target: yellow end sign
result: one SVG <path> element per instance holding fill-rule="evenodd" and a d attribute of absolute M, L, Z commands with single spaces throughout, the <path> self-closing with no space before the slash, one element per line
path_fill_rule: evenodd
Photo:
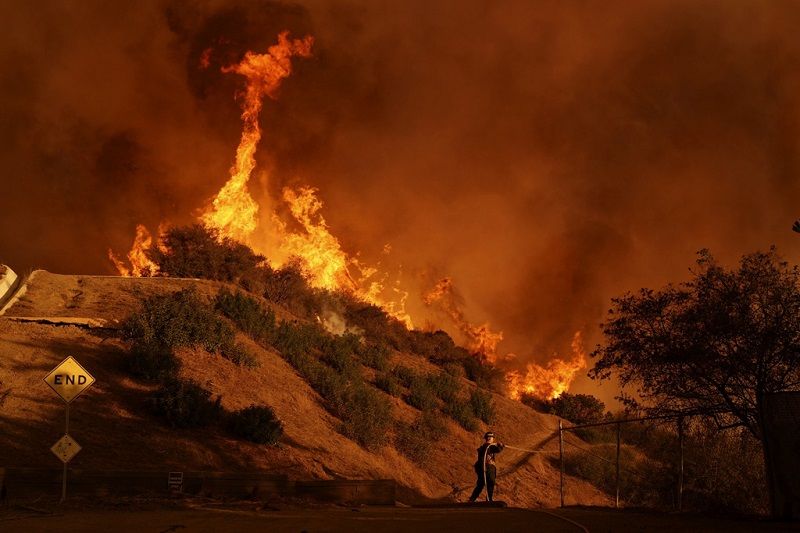
<path fill-rule="evenodd" d="M 68 403 L 69 403 L 91 386 L 96 379 L 78 363 L 72 356 L 68 356 L 43 379 L 48 385 Z"/>

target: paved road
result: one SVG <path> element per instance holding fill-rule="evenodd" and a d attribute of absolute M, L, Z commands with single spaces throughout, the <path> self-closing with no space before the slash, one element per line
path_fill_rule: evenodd
<path fill-rule="evenodd" d="M 653 513 L 571 509 L 544 511 L 516 509 L 429 509 L 364 507 L 356 509 L 339 508 L 293 509 L 262 511 L 228 509 L 102 510 L 68 510 L 48 515 L 37 515 L 29 510 L 13 508 L 0 513 L 0 531 L 32 533 L 41 532 L 93 532 L 97 531 L 166 533 L 171 532 L 309 532 L 377 532 L 381 533 L 438 531 L 498 533 L 502 532 L 573 533 L 588 531 L 595 533 L 625 532 L 629 531 L 655 533 L 679 531 L 732 533 L 752 532 L 800 531 L 800 525 L 777 524 L 745 520 L 741 521 L 681 515 L 668 515 Z M 553 515 L 569 518 L 572 523 Z"/>

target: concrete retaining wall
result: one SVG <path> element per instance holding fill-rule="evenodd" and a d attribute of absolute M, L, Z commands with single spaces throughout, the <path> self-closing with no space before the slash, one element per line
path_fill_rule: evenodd
<path fill-rule="evenodd" d="M 291 481 L 286 475 L 257 473 L 183 472 L 180 493 L 218 498 L 243 499 L 261 499 L 273 496 L 298 497 L 330 502 L 375 505 L 395 505 L 396 485 L 394 480 L 337 480 Z M 88 471 L 71 468 L 68 473 L 68 495 L 104 497 L 143 495 L 166 496 L 174 491 L 167 485 L 171 473 L 164 471 Z M 0 491 L 10 500 L 61 496 L 62 469 L 0 468 Z"/>

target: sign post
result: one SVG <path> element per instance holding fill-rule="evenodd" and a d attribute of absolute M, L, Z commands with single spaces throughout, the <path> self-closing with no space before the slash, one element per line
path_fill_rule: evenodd
<path fill-rule="evenodd" d="M 51 447 L 51 451 L 63 462 L 62 493 L 61 502 L 66 499 L 67 465 L 77 454 L 81 450 L 81 446 L 69 435 L 69 408 L 71 402 L 91 386 L 95 382 L 95 378 L 78 363 L 72 356 L 68 356 L 43 379 L 65 402 L 65 435 Z"/>

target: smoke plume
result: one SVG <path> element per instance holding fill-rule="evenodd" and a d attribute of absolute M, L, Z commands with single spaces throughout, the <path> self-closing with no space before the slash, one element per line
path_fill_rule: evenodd
<path fill-rule="evenodd" d="M 3 172 L 0 200 L 0 260 L 20 271 L 39 267 L 63 273 L 114 273 L 106 249 L 127 250 L 140 222 L 153 230 L 163 221 L 176 224 L 193 221 L 225 182 L 241 132 L 240 109 L 234 96 L 242 81 L 221 68 L 240 62 L 247 50 L 264 51 L 281 31 L 314 36 L 314 58 L 300 62 L 261 112 L 262 137 L 249 190 L 265 211 L 283 209 L 279 200 L 285 187 L 312 186 L 320 191 L 325 219 L 345 250 L 402 277 L 412 317 L 434 318 L 422 297 L 447 276 L 458 287 L 465 318 L 504 333 L 498 352 L 515 352 L 520 365 L 568 353 L 576 330 L 593 346 L 609 298 L 626 290 L 683 279 L 699 248 L 708 247 L 725 262 L 774 243 L 795 263 L 798 243 L 789 229 L 797 214 L 800 99 L 800 6 L 791 2 L 652 0 L 622 3 L 537 1 L 371 2 L 171 1 L 157 2 L 55 2 L 7 5 L 0 47 L 2 113 L 0 147 Z"/>

